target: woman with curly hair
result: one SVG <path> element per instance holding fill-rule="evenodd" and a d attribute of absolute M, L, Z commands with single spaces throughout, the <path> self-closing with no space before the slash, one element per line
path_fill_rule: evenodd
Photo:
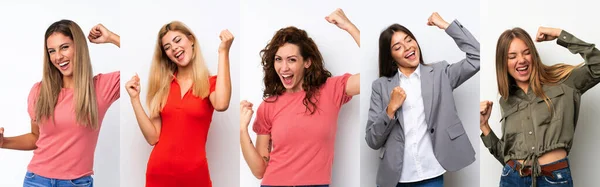
<path fill-rule="evenodd" d="M 287 27 L 279 30 L 261 52 L 265 87 L 263 94 L 263 101 L 257 111 L 257 116 L 254 122 L 253 131 L 257 133 L 257 142 L 255 147 L 252 142 L 247 129 L 253 114 L 252 103 L 245 101 L 241 101 L 240 140 L 241 147 L 245 159 L 255 177 L 262 180 L 262 187 L 275 186 L 329 186 L 331 179 L 331 171 L 333 162 L 334 144 L 338 115 L 341 107 L 350 100 L 353 95 L 359 94 L 360 80 L 359 74 L 352 75 L 348 74 L 332 77 L 331 73 L 324 68 L 323 58 L 315 43 L 304 30 L 293 27 Z M 337 9 L 325 19 L 331 23 L 348 32 L 355 40 L 358 46 L 360 34 L 358 29 L 350 22 L 341 9 Z"/>

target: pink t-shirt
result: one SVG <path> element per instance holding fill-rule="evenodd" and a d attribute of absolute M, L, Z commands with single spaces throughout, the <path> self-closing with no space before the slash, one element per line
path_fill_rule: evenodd
<path fill-rule="evenodd" d="M 70 180 L 93 174 L 93 169 L 94 153 L 100 129 L 93 130 L 89 127 L 85 127 L 77 123 L 73 105 L 74 105 L 74 98 L 73 89 L 69 89 L 63 88 L 59 94 L 58 100 L 54 110 L 55 122 L 45 119 L 43 124 L 38 124 L 40 134 L 36 143 L 37 149 L 33 150 L 34 155 L 28 167 L 29 171 L 41 176 L 49 178 Z M 101 124 L 106 112 L 113 102 L 117 100 L 120 96 L 120 72 L 116 71 L 108 74 L 99 74 L 94 77 L 94 82 L 97 99 L 98 109 L 98 124 Z M 39 82 L 33 85 L 28 98 L 28 112 L 32 120 L 35 119 L 35 104 L 39 95 L 39 91 L 41 86 Z"/>
<path fill-rule="evenodd" d="M 276 98 L 272 97 L 262 102 L 257 111 L 257 115 L 252 129 L 259 135 L 271 135 L 273 146 L 268 165 L 261 185 L 287 186 L 294 185 L 317 185 L 330 184 L 331 172 L 334 154 L 334 144 L 337 126 L 338 115 L 341 107 L 350 100 L 351 96 L 345 95 L 345 87 L 350 74 L 328 78 L 326 82 L 320 89 L 320 96 L 317 103 L 317 111 L 311 116 L 303 103 L 304 91 L 293 93 L 284 93 Z"/>

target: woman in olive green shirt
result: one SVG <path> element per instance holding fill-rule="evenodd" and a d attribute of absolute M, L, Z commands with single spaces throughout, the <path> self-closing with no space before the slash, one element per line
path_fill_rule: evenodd
<path fill-rule="evenodd" d="M 540 42 L 556 40 L 558 44 L 566 48 L 572 53 L 579 53 L 586 62 L 576 66 L 564 64 L 557 64 L 549 66 L 543 64 L 532 40 L 528 34 L 521 28 L 510 29 L 501 34 L 497 44 L 496 55 L 496 71 L 498 87 L 500 95 L 502 139 L 499 139 L 491 129 L 488 123 L 492 105 L 492 101 L 482 101 L 480 107 L 480 127 L 482 131 L 481 139 L 490 152 L 504 167 L 499 186 L 573 186 L 567 155 L 571 148 L 582 94 L 600 82 L 600 51 L 592 44 L 587 43 L 560 29 L 540 27 L 536 35 L 536 41 Z"/>

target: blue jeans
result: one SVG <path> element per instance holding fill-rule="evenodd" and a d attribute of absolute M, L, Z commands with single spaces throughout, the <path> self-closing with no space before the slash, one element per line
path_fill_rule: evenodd
<path fill-rule="evenodd" d="M 69 180 L 53 179 L 40 176 L 31 172 L 27 172 L 24 180 L 23 187 L 93 187 L 93 178 L 90 176 L 85 176 L 77 179 Z"/>
<path fill-rule="evenodd" d="M 573 187 L 573 181 L 571 175 L 570 168 L 569 167 L 558 170 L 552 172 L 552 177 L 546 176 L 540 176 L 536 178 L 537 187 Z M 500 181 L 500 187 L 530 187 L 532 184 L 532 176 L 521 177 L 518 171 L 511 167 L 507 164 L 505 164 Z M 554 162 L 549 164 L 553 164 L 562 161 L 569 161 L 565 158 Z M 515 161 L 517 164 L 519 163 Z"/>
<path fill-rule="evenodd" d="M 329 185 L 313 185 L 297 186 L 275 186 L 261 185 L 261 187 L 329 187 Z"/>
<path fill-rule="evenodd" d="M 440 175 L 440 176 L 433 178 L 421 181 L 409 183 L 399 183 L 395 186 L 398 187 L 443 187 L 443 175 Z"/>

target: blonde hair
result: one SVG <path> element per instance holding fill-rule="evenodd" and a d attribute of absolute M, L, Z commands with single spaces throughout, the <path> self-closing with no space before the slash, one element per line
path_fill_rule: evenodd
<path fill-rule="evenodd" d="M 511 85 L 515 85 L 516 83 L 513 77 L 509 75 L 507 64 L 508 60 L 508 50 L 513 39 L 519 39 L 523 41 L 529 49 L 532 56 L 531 68 L 531 72 L 529 80 L 529 84 L 534 94 L 544 100 L 550 110 L 551 108 L 551 102 L 544 92 L 542 86 L 545 85 L 551 85 L 556 84 L 569 77 L 572 71 L 576 66 L 561 63 L 549 66 L 543 64 L 534 44 L 528 33 L 522 29 L 517 27 L 506 31 L 501 34 L 498 40 L 496 51 L 496 68 L 497 82 L 500 95 L 506 100 L 508 99 L 510 92 L 511 94 L 515 90 L 511 90 Z"/>
<path fill-rule="evenodd" d="M 177 65 L 168 58 L 163 48 L 162 39 L 168 31 L 177 31 L 182 33 L 188 37 L 193 43 L 193 55 L 190 64 L 192 67 L 192 80 L 193 80 L 192 95 L 205 99 L 209 94 L 209 78 L 210 74 L 204 62 L 198 42 L 195 36 L 189 28 L 181 22 L 177 21 L 173 21 L 162 26 L 158 34 L 155 50 L 150 71 L 147 96 L 146 101 L 149 108 L 151 117 L 158 116 L 165 105 L 170 88 L 170 84 L 174 78 L 174 74 L 177 70 Z"/>
<path fill-rule="evenodd" d="M 76 122 L 85 126 L 96 130 L 99 126 L 98 121 L 98 108 L 93 78 L 93 73 L 86 38 L 81 28 L 75 22 L 68 20 L 60 20 L 49 26 L 45 33 L 44 48 L 44 60 L 43 75 L 40 88 L 39 96 L 36 103 L 35 117 L 37 121 L 50 119 L 54 120 L 54 112 L 58 99 L 59 94 L 63 86 L 63 76 L 59 70 L 53 65 L 47 50 L 47 40 L 53 33 L 60 33 L 72 39 L 74 43 L 74 59 L 70 59 L 73 66 L 74 92 L 74 109 L 76 116 Z"/>

